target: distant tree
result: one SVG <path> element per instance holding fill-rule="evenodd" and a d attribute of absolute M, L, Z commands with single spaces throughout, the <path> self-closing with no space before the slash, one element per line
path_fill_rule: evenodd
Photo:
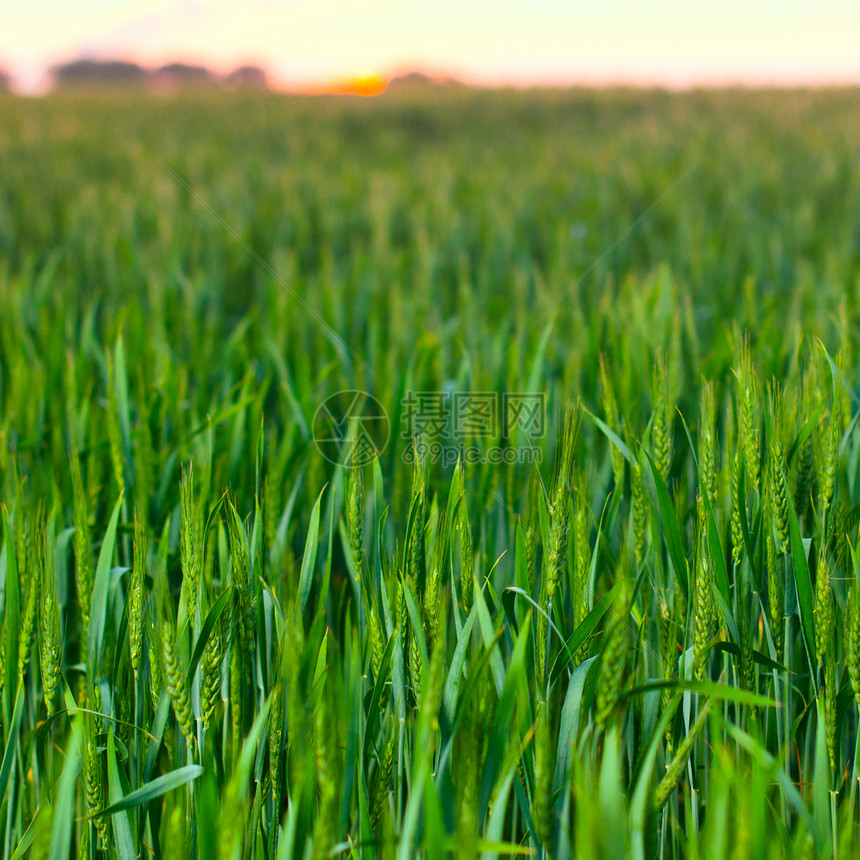
<path fill-rule="evenodd" d="M 145 84 L 147 73 L 142 67 L 134 63 L 123 61 L 98 61 L 87 59 L 81 59 L 56 66 L 51 71 L 57 89 L 92 86 L 119 85 L 124 86 Z"/>
<path fill-rule="evenodd" d="M 10 89 L 11 82 L 11 78 L 9 74 L 4 70 L 0 68 L 0 92 L 4 92 Z"/>
<path fill-rule="evenodd" d="M 246 89 L 268 89 L 268 82 L 266 73 L 261 67 L 250 65 L 245 65 L 235 69 L 226 76 L 223 83 L 229 88 Z"/>
<path fill-rule="evenodd" d="M 203 66 L 186 64 L 178 62 L 174 62 L 163 66 L 151 73 L 150 81 L 155 88 L 172 89 L 206 86 L 216 84 L 215 79 L 211 72 Z"/>
<path fill-rule="evenodd" d="M 388 89 L 415 88 L 423 88 L 443 86 L 456 86 L 460 85 L 456 79 L 443 76 L 432 76 L 422 72 L 414 71 L 395 76 L 389 82 Z"/>
<path fill-rule="evenodd" d="M 389 88 L 394 88 L 407 86 L 416 87 L 432 86 L 436 83 L 431 77 L 421 72 L 414 71 L 395 76 L 389 81 Z"/>

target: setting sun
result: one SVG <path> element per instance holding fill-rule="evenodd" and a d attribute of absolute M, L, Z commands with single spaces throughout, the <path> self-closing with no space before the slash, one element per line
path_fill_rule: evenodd
<path fill-rule="evenodd" d="M 388 85 L 388 80 L 377 72 L 364 72 L 353 77 L 338 81 L 326 88 L 326 92 L 333 94 L 344 95 L 373 96 L 378 95 L 385 91 Z"/>

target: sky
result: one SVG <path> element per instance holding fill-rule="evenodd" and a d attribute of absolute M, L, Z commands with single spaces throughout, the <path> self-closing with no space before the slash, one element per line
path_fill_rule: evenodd
<path fill-rule="evenodd" d="M 729 0 L 479 0 L 0 0 L 0 67 L 9 70 L 19 91 L 37 91 L 46 84 L 46 70 L 53 64 L 82 56 L 132 59 L 148 66 L 178 59 L 205 64 L 221 72 L 248 62 L 265 66 L 276 84 L 286 88 L 313 88 L 371 73 L 387 76 L 415 69 L 480 84 L 505 85 L 622 83 L 676 87 L 728 84 L 803 84 L 860 83 L 860 2 L 853 0 Z"/>

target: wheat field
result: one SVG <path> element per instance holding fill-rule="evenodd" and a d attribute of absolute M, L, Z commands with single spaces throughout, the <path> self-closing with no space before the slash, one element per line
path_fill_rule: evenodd
<path fill-rule="evenodd" d="M 860 93 L 853 91 L 478 91 L 443 87 L 365 99 L 235 95 L 71 94 L 0 101 L 0 492 L 2 508 L 0 687 L 0 835 L 3 858 L 497 858 L 849 858 L 860 852 L 857 761 L 860 665 L 858 325 L 860 321 Z"/>

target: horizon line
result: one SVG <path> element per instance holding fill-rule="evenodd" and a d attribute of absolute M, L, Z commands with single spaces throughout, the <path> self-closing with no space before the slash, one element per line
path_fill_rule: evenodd
<path fill-rule="evenodd" d="M 212 86 L 222 86 L 230 72 L 243 66 L 255 65 L 266 74 L 265 90 L 273 94 L 305 96 L 330 96 L 347 95 L 373 97 L 388 92 L 392 83 L 409 86 L 409 77 L 415 77 L 415 86 L 448 87 L 483 91 L 506 90 L 525 91 L 602 90 L 623 89 L 680 92 L 700 90 L 821 90 L 854 89 L 860 87 L 860 73 L 848 75 L 733 74 L 729 72 L 710 74 L 652 74 L 608 73 L 557 75 L 471 75 L 425 68 L 419 65 L 391 69 L 386 72 L 360 72 L 352 76 L 331 76 L 324 78 L 287 79 L 283 76 L 274 74 L 264 65 L 251 62 L 238 64 L 224 70 L 221 64 L 207 65 L 191 59 L 180 59 L 154 65 L 143 64 L 132 60 L 104 59 L 85 55 L 43 67 L 38 85 L 22 86 L 20 74 L 8 68 L 8 92 L 18 97 L 40 97 L 55 94 L 65 89 L 51 75 L 56 67 L 82 60 L 128 62 L 139 66 L 149 75 L 174 62 L 204 68 L 213 75 Z M 94 82 L 66 89 L 112 89 L 110 82 Z M 155 87 L 142 81 L 142 89 L 153 91 Z M 116 82 L 115 89 L 123 88 L 122 82 Z"/>
<path fill-rule="evenodd" d="M 230 63 L 210 61 L 192 54 L 164 58 L 154 63 L 133 56 L 94 51 L 80 53 L 67 59 L 41 63 L 28 69 L 20 64 L 0 68 L 0 80 L 5 72 L 7 89 L 17 95 L 46 95 L 64 88 L 54 74 L 58 68 L 88 61 L 95 64 L 120 63 L 138 67 L 145 75 L 138 83 L 151 90 L 158 72 L 173 64 L 205 69 L 213 85 L 224 84 L 231 73 L 249 66 L 260 70 L 264 75 L 265 88 L 274 93 L 305 95 L 330 95 L 351 94 L 373 96 L 386 91 L 390 84 L 410 79 L 438 86 L 455 86 L 479 90 L 503 90 L 626 89 L 672 91 L 738 89 L 790 90 L 795 89 L 848 89 L 860 86 L 860 69 L 794 72 L 784 69 L 746 71 L 689 69 L 641 70 L 623 69 L 560 71 L 479 71 L 444 67 L 419 59 L 387 66 L 367 67 L 348 72 L 319 75 L 285 74 L 261 58 L 247 56 Z M 91 88 L 110 87 L 111 81 L 93 81 Z"/>

